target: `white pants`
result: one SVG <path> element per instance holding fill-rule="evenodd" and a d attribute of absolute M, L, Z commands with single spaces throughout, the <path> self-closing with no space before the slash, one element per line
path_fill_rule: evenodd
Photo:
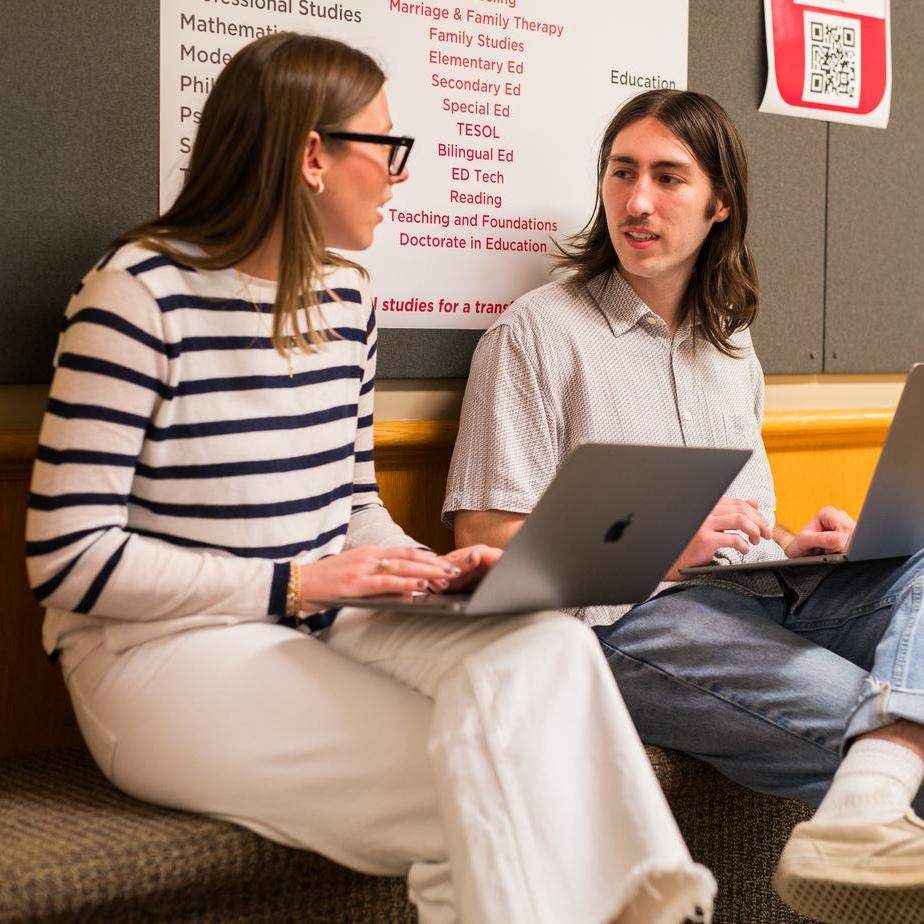
<path fill-rule="evenodd" d="M 708 871 L 692 863 L 592 632 L 561 613 L 473 619 L 345 610 L 321 640 L 274 624 L 252 623 L 191 629 L 114 653 L 105 648 L 102 631 L 88 655 L 86 641 L 62 651 L 62 662 L 78 720 L 94 758 L 115 786 L 144 800 L 227 819 L 283 844 L 316 851 L 345 865 L 372 874 L 405 875 L 422 924 L 596 924 L 623 914 L 620 920 L 675 924 L 701 907 L 709 917 L 715 885 Z"/>

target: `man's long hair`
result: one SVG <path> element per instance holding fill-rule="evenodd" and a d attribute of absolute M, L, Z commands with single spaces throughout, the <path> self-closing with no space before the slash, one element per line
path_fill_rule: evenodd
<path fill-rule="evenodd" d="M 301 349 L 312 350 L 328 339 L 317 331 L 320 300 L 316 291 L 332 267 L 361 267 L 326 248 L 314 199 L 302 175 L 302 160 L 309 133 L 339 129 L 374 98 L 386 79 L 380 67 L 367 55 L 340 42 L 318 36 L 281 32 L 255 40 L 238 51 L 220 73 L 205 103 L 182 191 L 166 213 L 118 237 L 113 246 L 136 242 L 200 269 L 213 270 L 235 266 L 251 254 L 267 237 L 277 220 L 281 222 L 281 247 L 277 293 L 273 314 L 273 343 L 280 354 L 288 351 L 288 329 Z M 175 245 L 175 240 L 205 247 L 206 256 L 193 256 Z M 328 147 L 344 143 L 326 139 Z"/>
<path fill-rule="evenodd" d="M 726 196 L 731 207 L 727 219 L 712 226 L 698 255 L 685 297 L 685 313 L 693 312 L 693 320 L 700 320 L 705 337 L 725 355 L 735 355 L 736 349 L 730 338 L 735 332 L 748 328 L 756 316 L 760 299 L 757 274 L 747 237 L 748 215 L 748 170 L 746 154 L 741 138 L 724 109 L 713 98 L 695 92 L 661 89 L 644 92 L 627 102 L 608 124 L 599 150 L 596 206 L 592 217 L 583 229 L 560 246 L 559 265 L 573 271 L 573 280 L 582 284 L 620 265 L 611 239 L 600 191 L 614 140 L 623 129 L 646 116 L 656 118 L 688 148 L 711 181 L 714 199 L 713 210 L 718 206 L 718 196 Z"/>

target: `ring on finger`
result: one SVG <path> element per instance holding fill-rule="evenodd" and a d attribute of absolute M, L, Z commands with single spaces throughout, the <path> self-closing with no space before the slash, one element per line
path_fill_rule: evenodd
<path fill-rule="evenodd" d="M 381 558 L 378 563 L 376 569 L 378 572 L 387 574 L 392 572 L 393 568 L 393 563 L 391 559 L 385 558 Z"/>

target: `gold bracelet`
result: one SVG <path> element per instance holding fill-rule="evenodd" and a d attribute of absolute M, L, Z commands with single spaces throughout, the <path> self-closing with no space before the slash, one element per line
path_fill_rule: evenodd
<path fill-rule="evenodd" d="M 286 601 L 286 614 L 288 617 L 298 619 L 301 612 L 301 593 L 300 566 L 294 560 L 290 564 L 289 582 L 287 586 Z"/>

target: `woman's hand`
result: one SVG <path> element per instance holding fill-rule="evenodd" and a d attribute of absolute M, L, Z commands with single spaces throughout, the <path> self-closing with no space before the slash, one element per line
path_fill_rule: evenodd
<path fill-rule="evenodd" d="M 450 586 L 450 582 L 462 573 L 462 569 L 454 563 L 431 552 L 408 547 L 361 546 L 339 554 L 330 556 L 301 566 L 300 575 L 301 601 L 305 609 L 310 609 L 313 602 L 332 598 L 373 596 L 383 594 L 405 594 L 427 591 L 431 585 L 443 592 Z"/>
<path fill-rule="evenodd" d="M 502 554 L 502 550 L 482 544 L 478 544 L 457 549 L 444 555 L 440 560 L 458 569 L 458 573 L 450 581 L 448 586 L 445 590 L 441 588 L 440 592 L 457 592 L 469 588 L 478 582 L 483 576 L 496 562 Z"/>

